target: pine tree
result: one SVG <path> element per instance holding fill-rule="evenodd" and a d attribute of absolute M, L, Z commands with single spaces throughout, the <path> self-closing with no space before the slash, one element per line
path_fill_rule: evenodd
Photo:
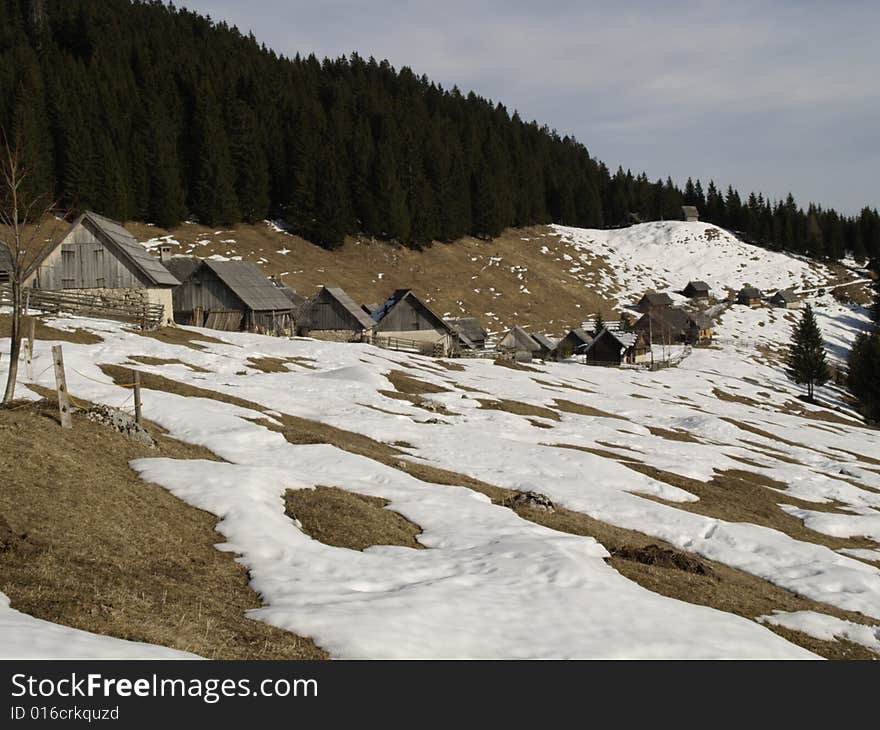
<path fill-rule="evenodd" d="M 848 369 L 847 384 L 851 392 L 858 398 L 863 415 L 872 422 L 880 421 L 880 329 L 870 333 L 860 333 L 856 339 L 848 359 Z"/>
<path fill-rule="evenodd" d="M 593 331 L 592 333 L 594 337 L 598 336 L 605 327 L 606 326 L 601 312 L 597 314 L 594 323 Z"/>
<path fill-rule="evenodd" d="M 822 337 L 811 306 L 807 303 L 800 320 L 793 329 L 789 353 L 789 365 L 792 378 L 796 383 L 806 385 L 807 389 L 807 398 L 812 402 L 815 387 L 823 385 L 829 378 L 830 374 L 828 369 Z"/>

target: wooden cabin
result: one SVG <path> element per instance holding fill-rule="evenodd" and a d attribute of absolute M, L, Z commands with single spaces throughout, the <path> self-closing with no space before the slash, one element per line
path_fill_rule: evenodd
<path fill-rule="evenodd" d="M 183 283 L 173 291 L 174 318 L 177 323 L 228 331 L 247 331 L 277 334 L 293 333 L 293 304 L 285 293 L 269 279 L 257 265 L 249 261 L 220 261 L 187 257 L 173 257 L 167 261 L 167 266 Z"/>
<path fill-rule="evenodd" d="M 686 222 L 699 222 L 699 216 L 698 207 L 691 205 L 681 206 L 681 219 Z"/>
<path fill-rule="evenodd" d="M 798 308 L 800 305 L 800 300 L 793 290 L 789 289 L 785 290 L 779 290 L 771 297 L 770 302 L 774 307 L 789 308 Z"/>
<path fill-rule="evenodd" d="M 459 346 L 465 349 L 476 350 L 481 350 L 486 348 L 487 332 L 482 326 L 478 318 L 471 317 L 465 317 L 461 318 L 447 318 L 445 321 L 456 333 L 459 337 Z"/>
<path fill-rule="evenodd" d="M 625 332 L 613 331 L 605 327 L 584 350 L 586 362 L 590 364 L 603 365 L 639 364 L 650 362 L 650 346 L 645 337 L 639 332 Z"/>
<path fill-rule="evenodd" d="M 582 328 L 574 328 L 567 333 L 557 344 L 553 352 L 553 358 L 560 361 L 582 352 L 592 343 L 593 337 Z"/>
<path fill-rule="evenodd" d="M 666 307 L 672 306 L 673 301 L 669 295 L 665 293 L 652 292 L 648 292 L 637 303 L 636 308 L 641 312 L 645 312 Z"/>
<path fill-rule="evenodd" d="M 498 349 L 505 355 L 512 356 L 515 361 L 520 362 L 530 362 L 532 359 L 541 357 L 541 346 L 520 325 L 514 325 L 504 336 L 499 343 Z"/>
<path fill-rule="evenodd" d="M 76 219 L 68 232 L 43 258 L 35 271 L 24 284 L 35 289 L 50 291 L 71 291 L 98 295 L 111 304 L 161 304 L 164 309 L 162 324 L 173 323 L 173 309 L 172 290 L 180 283 L 158 258 L 154 257 L 120 224 L 88 210 Z"/>
<path fill-rule="evenodd" d="M 646 312 L 634 325 L 633 330 L 642 334 L 647 342 L 666 345 L 681 344 L 705 344 L 712 341 L 712 320 L 702 312 L 690 312 L 678 307 L 671 307 L 665 309 Z"/>
<path fill-rule="evenodd" d="M 297 323 L 297 333 L 319 339 L 340 342 L 371 342 L 375 321 L 359 307 L 344 290 L 338 287 L 330 287 L 324 286 L 304 304 L 302 320 Z"/>
<path fill-rule="evenodd" d="M 557 343 L 546 335 L 539 333 L 531 333 L 531 338 L 539 345 L 540 349 L 537 355 L 538 359 L 546 360 L 550 358 L 552 353 L 555 351 Z"/>
<path fill-rule="evenodd" d="M 710 299 L 710 287 L 705 281 L 690 281 L 684 289 L 682 293 L 687 297 L 693 299 Z"/>
<path fill-rule="evenodd" d="M 763 293 L 758 288 L 750 286 L 745 286 L 738 292 L 736 301 L 737 303 L 753 307 L 760 306 L 763 299 Z"/>
<path fill-rule="evenodd" d="M 416 347 L 424 354 L 433 354 L 439 356 L 447 356 L 454 353 L 459 336 L 449 325 L 409 289 L 398 289 L 382 304 L 372 312 L 374 338 L 385 342 L 379 343 L 404 347 L 408 345 Z"/>

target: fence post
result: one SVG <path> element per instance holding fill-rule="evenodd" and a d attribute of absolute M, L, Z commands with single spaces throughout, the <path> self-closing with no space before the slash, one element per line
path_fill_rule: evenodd
<path fill-rule="evenodd" d="M 60 418 L 62 428 L 70 429 L 72 425 L 69 400 L 63 361 L 62 348 L 60 345 L 53 345 L 52 350 L 53 358 Z"/>
<path fill-rule="evenodd" d="M 134 397 L 135 420 L 138 425 L 142 425 L 141 384 L 139 371 L 135 370 L 133 372 L 134 377 L 133 381 Z"/>
<path fill-rule="evenodd" d="M 26 365 L 26 374 L 29 382 L 33 382 L 33 368 L 32 364 L 33 358 L 33 351 L 35 336 L 35 317 L 30 317 L 28 321 L 28 337 L 25 349 Z"/>

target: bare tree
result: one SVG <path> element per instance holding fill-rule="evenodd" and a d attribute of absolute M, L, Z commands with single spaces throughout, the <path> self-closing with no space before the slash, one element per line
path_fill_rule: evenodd
<path fill-rule="evenodd" d="M 27 191 L 28 171 L 23 159 L 21 138 L 18 134 L 10 141 L 4 129 L 0 127 L 0 206 L 0 238 L 8 250 L 10 262 L 9 279 L 12 308 L 10 359 L 6 385 L 2 403 L 7 404 L 13 400 L 17 378 L 22 336 L 23 298 L 24 287 L 37 268 L 47 252 L 53 248 L 55 242 L 42 235 L 46 221 L 51 219 L 51 213 L 56 205 L 48 193 L 34 194 Z"/>

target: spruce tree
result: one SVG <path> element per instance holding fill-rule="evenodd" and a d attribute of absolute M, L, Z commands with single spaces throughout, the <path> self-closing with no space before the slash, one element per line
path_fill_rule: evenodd
<path fill-rule="evenodd" d="M 822 337 L 811 306 L 807 303 L 800 320 L 793 329 L 792 338 L 789 351 L 789 360 L 790 374 L 794 381 L 807 387 L 807 398 L 812 402 L 815 387 L 823 385 L 829 378 L 830 374 L 828 369 Z"/>
<path fill-rule="evenodd" d="M 872 422 L 880 421 L 880 329 L 868 333 L 860 333 L 857 337 L 848 359 L 848 369 L 847 384 L 850 390 L 859 401 L 863 415 Z"/>
<path fill-rule="evenodd" d="M 598 336 L 605 327 L 606 326 L 601 312 L 597 314 L 594 324 L 593 332 L 592 333 L 594 337 Z"/>

